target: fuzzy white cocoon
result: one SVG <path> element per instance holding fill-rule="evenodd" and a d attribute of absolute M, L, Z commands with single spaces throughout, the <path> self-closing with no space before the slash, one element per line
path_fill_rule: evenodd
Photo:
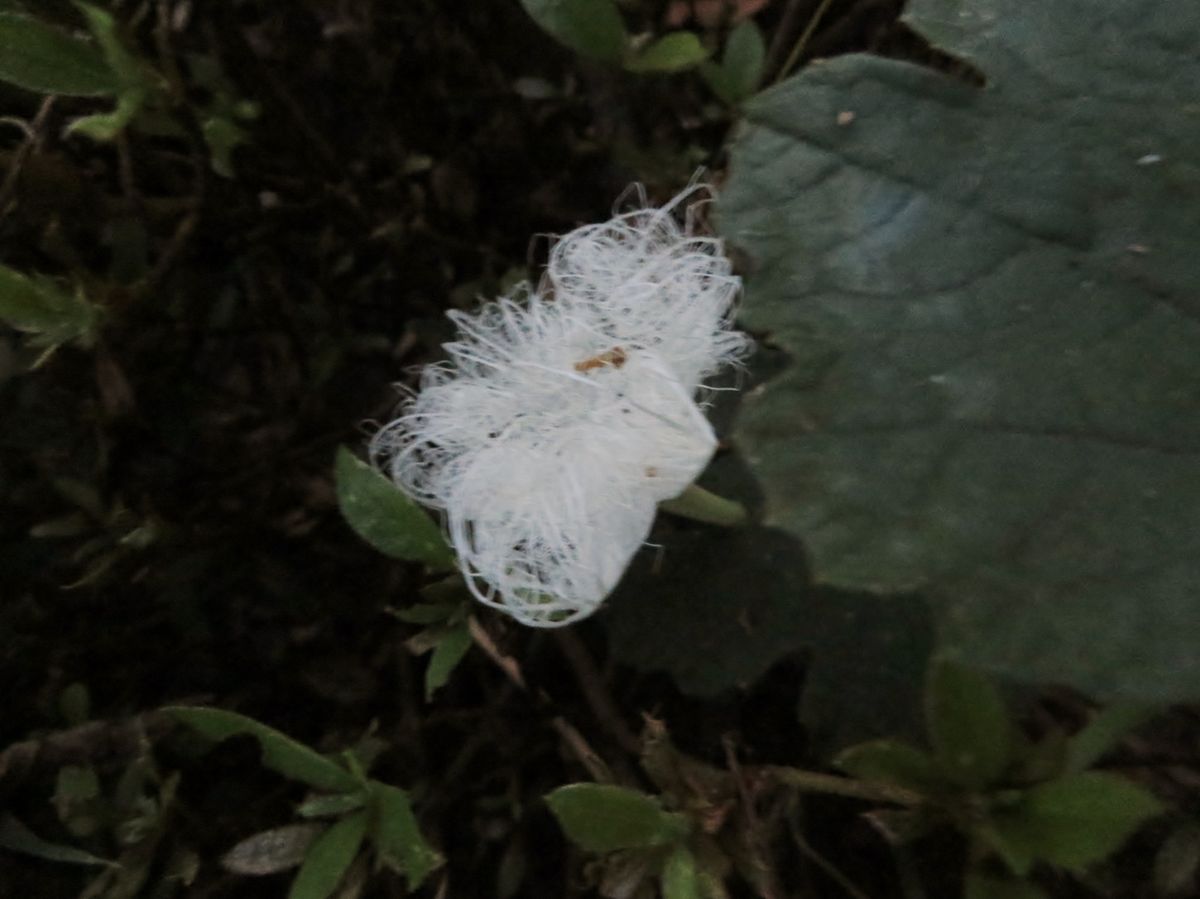
<path fill-rule="evenodd" d="M 407 402 L 399 418 L 380 429 L 371 449 L 401 489 L 417 500 L 441 511 L 468 585 L 478 599 L 531 626 L 563 626 L 591 614 L 614 587 L 649 532 L 658 502 L 678 495 L 704 470 L 716 446 L 714 433 L 694 398 L 704 378 L 738 357 L 748 345 L 744 337 L 729 330 L 732 306 L 740 285 L 715 239 L 692 236 L 673 211 L 690 190 L 663 209 L 639 209 L 565 235 L 553 248 L 542 289 L 518 288 L 513 295 L 485 305 L 476 314 L 449 313 L 460 334 L 445 347 L 450 360 L 424 369 L 419 391 Z"/>

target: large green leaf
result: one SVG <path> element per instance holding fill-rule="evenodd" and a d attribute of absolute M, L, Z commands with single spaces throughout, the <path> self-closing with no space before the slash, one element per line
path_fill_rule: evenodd
<path fill-rule="evenodd" d="M 414 561 L 421 561 L 438 568 L 452 568 L 454 563 L 453 554 L 437 527 L 425 512 L 375 469 L 359 460 L 345 447 L 339 447 L 335 467 L 338 501 L 343 515 L 352 528 L 365 540 L 381 552 L 394 557 Z"/>
<path fill-rule="evenodd" d="M 683 815 L 665 811 L 655 798 L 631 789 L 614 785 L 579 783 L 558 788 L 546 796 L 546 800 L 568 837 L 581 848 L 594 852 L 609 852 L 622 849 L 645 848 L 678 842 L 688 834 L 689 822 Z"/>
<path fill-rule="evenodd" d="M 880 592 L 920 589 L 939 604 L 946 648 L 974 664 L 1026 678 L 1065 681 L 1095 692 L 1163 699 L 1200 694 L 1200 358 L 1200 258 L 1194 246 L 1200 227 L 1199 19 L 1193 0 L 912 0 L 907 23 L 984 73 L 986 88 L 908 63 L 856 55 L 825 62 L 751 100 L 720 209 L 723 232 L 753 258 L 742 320 L 791 355 L 790 368 L 746 401 L 737 436 L 767 493 L 766 521 L 803 538 L 819 582 Z"/>
<path fill-rule="evenodd" d="M 346 792 L 358 790 L 362 785 L 350 772 L 337 763 L 269 726 L 242 715 L 220 709 L 204 707 L 167 707 L 163 710 L 209 739 L 219 741 L 238 735 L 250 735 L 258 740 L 262 748 L 263 764 L 287 777 L 330 792 Z"/>
<path fill-rule="evenodd" d="M 18 13 L 0 12 L 0 80 L 40 93 L 80 96 L 96 96 L 114 94 L 118 87 L 118 78 L 107 64 L 102 54 L 94 46 L 30 17 Z"/>

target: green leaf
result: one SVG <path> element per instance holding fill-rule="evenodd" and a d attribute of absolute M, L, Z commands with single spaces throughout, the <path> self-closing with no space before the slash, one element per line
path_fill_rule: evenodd
<path fill-rule="evenodd" d="M 100 310 L 81 297 L 63 291 L 47 278 L 29 277 L 0 264 L 0 319 L 16 329 L 35 335 L 34 344 L 50 347 L 78 339 L 86 344 L 92 339 L 100 314 Z"/>
<path fill-rule="evenodd" d="M 687 847 L 682 845 L 675 848 L 665 863 L 662 875 L 663 899 L 701 899 L 701 894 L 696 859 Z"/>
<path fill-rule="evenodd" d="M 1194 513 L 1200 505 L 1200 292 L 1200 258 L 1194 246 L 1200 220 L 1200 118 L 1190 86 L 1200 82 L 1200 23 L 1192 0 L 912 0 L 904 20 L 943 51 L 970 62 L 988 80 L 985 90 L 943 71 L 867 55 L 847 55 L 817 64 L 749 101 L 720 205 L 720 231 L 752 260 L 739 321 L 788 354 L 789 367 L 745 401 L 734 435 L 765 487 L 765 524 L 785 528 L 803 540 L 818 582 L 876 592 L 919 591 L 938 605 L 945 648 L 973 665 L 1032 681 L 1065 682 L 1092 693 L 1158 701 L 1200 696 L 1200 533 Z M 1103 90 L 1097 90 L 1097 59 L 1104 59 Z"/>
<path fill-rule="evenodd" d="M 934 792 L 944 788 L 945 782 L 942 773 L 934 759 L 924 751 L 907 743 L 889 739 L 880 739 L 851 746 L 841 752 L 834 760 L 834 765 L 857 779 L 894 785 L 922 793 Z"/>
<path fill-rule="evenodd" d="M 646 848 L 674 843 L 685 837 L 690 828 L 687 818 L 680 814 L 665 811 L 656 799 L 640 792 L 615 785 L 580 783 L 558 788 L 546 796 L 547 802 L 568 837 L 581 848 L 593 852 L 608 852 L 624 849 Z"/>
<path fill-rule="evenodd" d="M 629 40 L 618 8 L 612 0 L 520 0 L 526 11 L 543 30 L 568 47 L 584 56 L 610 62 L 620 62 L 625 55 Z"/>
<path fill-rule="evenodd" d="M 297 875 L 291 886 L 288 899 L 327 899 L 335 890 L 359 852 L 366 833 L 368 817 L 365 811 L 353 814 L 332 825 L 313 842 Z"/>
<path fill-rule="evenodd" d="M 472 637 L 467 624 L 463 622 L 445 631 L 435 646 L 425 674 L 425 697 L 427 701 L 431 699 L 434 693 L 447 682 L 451 674 L 470 648 L 472 643 Z"/>
<path fill-rule="evenodd" d="M 340 816 L 346 813 L 363 807 L 367 803 L 368 796 L 363 790 L 350 793 L 314 796 L 301 804 L 297 809 L 297 815 L 306 818 Z"/>
<path fill-rule="evenodd" d="M 1094 716 L 1085 727 L 1069 739 L 1066 769 L 1077 774 L 1093 766 L 1102 756 L 1115 747 L 1122 738 L 1161 712 L 1161 708 L 1140 703 L 1118 702 L 1110 705 Z"/>
<path fill-rule="evenodd" d="M 1006 703 L 994 684 L 982 674 L 952 662 L 940 661 L 931 666 L 926 687 L 926 721 L 934 754 L 943 772 L 951 781 L 969 789 L 980 790 L 999 782 L 1013 758 L 1014 730 Z"/>
<path fill-rule="evenodd" d="M 1068 772 L 1067 763 L 1069 745 L 1067 736 L 1060 728 L 1052 726 L 1035 740 L 1029 739 L 1018 730 L 1014 730 L 1014 762 L 1010 768 L 1007 780 L 1013 786 L 1030 785 L 1058 778 Z"/>
<path fill-rule="evenodd" d="M 1026 790 L 1018 804 L 998 809 L 991 815 L 991 825 L 1017 858 L 1028 857 L 1077 871 L 1113 852 L 1144 822 L 1162 811 L 1162 804 L 1144 789 L 1121 777 L 1100 772 L 1087 772 L 1068 776 Z M 1024 873 L 1016 866 L 1017 873 Z"/>
<path fill-rule="evenodd" d="M 210 740 L 219 741 L 238 735 L 249 735 L 258 740 L 262 748 L 262 759 L 265 766 L 289 778 L 329 792 L 351 792 L 360 788 L 361 784 L 352 774 L 332 760 L 270 727 L 240 714 L 219 709 L 203 707 L 176 707 L 164 707 L 163 710 Z"/>
<path fill-rule="evenodd" d="M 115 74 L 124 89 L 139 88 L 146 91 L 154 91 L 159 85 L 157 77 L 146 64 L 127 49 L 120 36 L 117 22 L 110 13 L 93 4 L 75 0 L 74 4 L 83 15 L 90 31 L 97 42 L 109 69 Z"/>
<path fill-rule="evenodd" d="M 709 51 L 705 49 L 697 35 L 686 31 L 678 31 L 661 36 L 633 54 L 625 62 L 625 67 L 628 71 L 641 73 L 658 72 L 670 73 L 682 71 L 697 66 L 709 56 Z"/>
<path fill-rule="evenodd" d="M 100 96 L 114 94 L 118 86 L 117 78 L 94 46 L 22 14 L 0 12 L 0 80 L 40 93 L 79 96 Z"/>
<path fill-rule="evenodd" d="M 122 89 L 118 97 L 116 108 L 110 113 L 95 114 L 78 119 L 70 124 L 67 129 L 67 134 L 79 134 L 100 142 L 112 141 L 129 125 L 142 109 L 146 99 L 146 92 L 139 88 Z"/>
<path fill-rule="evenodd" d="M 752 19 L 746 19 L 733 30 L 727 40 L 720 64 L 706 63 L 701 66 L 701 73 L 719 98 L 730 105 L 737 105 L 755 93 L 761 80 L 765 63 L 766 47 L 761 31 Z"/>
<path fill-rule="evenodd" d="M 965 880 L 964 899 L 1048 899 L 1047 895 L 1040 887 L 1026 880 L 999 877 L 975 871 L 969 871 Z"/>
<path fill-rule="evenodd" d="M 393 557 L 411 561 L 420 561 L 437 568 L 447 569 L 454 567 L 454 556 L 437 527 L 425 512 L 375 469 L 359 460 L 346 447 L 339 447 L 335 465 L 338 499 L 342 514 L 355 532 L 379 551 Z"/>
<path fill-rule="evenodd" d="M 374 804 L 373 840 L 380 855 L 390 865 L 405 874 L 410 890 L 415 890 L 430 873 L 442 865 L 444 860 L 425 840 L 420 830 L 407 793 L 396 787 L 372 781 L 372 793 Z"/>
<path fill-rule="evenodd" d="M 721 62 L 722 68 L 733 84 L 736 90 L 736 98 L 740 100 L 750 96 L 755 92 L 762 77 L 766 53 L 766 45 L 761 31 L 753 19 L 746 19 L 732 31 L 726 43 Z"/>
<path fill-rule="evenodd" d="M 109 866 L 114 863 L 71 846 L 49 842 L 38 836 L 15 817 L 6 813 L 0 817 L 0 848 L 55 862 L 92 866 Z"/>

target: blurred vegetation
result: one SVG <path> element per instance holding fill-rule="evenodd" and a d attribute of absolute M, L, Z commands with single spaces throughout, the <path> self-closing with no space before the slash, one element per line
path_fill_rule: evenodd
<path fill-rule="evenodd" d="M 390 413 L 413 365 L 437 358 L 449 308 L 468 308 L 534 270 L 550 235 L 601 217 L 631 181 L 667 196 L 705 165 L 717 179 L 736 101 L 781 70 L 802 34 L 805 58 L 856 49 L 934 58 L 896 19 L 901 3 L 621 3 L 630 34 L 658 36 L 686 27 L 695 39 L 648 56 L 647 42 L 622 66 L 576 56 L 537 27 L 519 2 L 121 0 L 88 8 L 62 0 L 0 0 L 0 15 L 29 15 L 64 34 L 89 35 L 117 80 L 94 91 L 0 82 L 0 316 L 0 579 L 0 896 L 67 897 L 340 895 L 539 896 L 643 896 L 730 876 L 730 895 L 906 896 L 918 869 L 930 896 L 958 896 L 965 848 L 951 826 L 916 850 L 890 848 L 853 798 L 825 797 L 810 803 L 741 775 L 739 766 L 821 765 L 796 714 L 806 656 L 793 651 L 753 682 L 705 701 L 685 695 L 668 676 L 615 665 L 598 621 L 565 635 L 525 632 L 440 593 L 426 569 L 375 553 L 340 516 L 333 473 L 338 446 L 358 447 L 371 423 Z M 581 780 L 624 784 L 681 831 L 649 836 L 655 853 L 591 859 L 572 849 L 542 796 Z M 1191 889 L 1200 854 L 1195 821 L 1174 816 L 1091 882 L 1122 896 L 1152 878 Z M 1072 693 L 1021 697 L 1021 724 L 1037 733 L 1082 727 L 1090 706 Z M 232 708 L 279 731 L 237 726 L 202 741 L 164 705 Z M 1125 765 L 1194 750 L 1194 720 L 1170 717 L 1153 743 L 1122 747 Z M 1049 873 L 1043 885 L 1068 897 L 1089 889 Z M 325 870 L 294 869 L 319 846 L 333 860 Z"/>

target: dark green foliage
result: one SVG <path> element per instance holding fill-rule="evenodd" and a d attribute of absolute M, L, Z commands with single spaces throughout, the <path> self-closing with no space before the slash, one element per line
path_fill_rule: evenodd
<path fill-rule="evenodd" d="M 569 838 L 585 850 L 601 853 L 624 849 L 647 848 L 677 842 L 688 834 L 689 827 L 685 818 L 677 814 L 664 811 L 656 800 L 639 792 L 615 785 L 591 784 L 575 784 L 558 788 L 545 798 Z"/>
<path fill-rule="evenodd" d="M 817 581 L 848 589 L 922 592 L 938 607 L 943 645 L 965 661 L 1033 681 L 1053 680 L 1111 696 L 1160 701 L 1200 695 L 1200 528 L 1195 527 L 1200 441 L 1200 336 L 1194 235 L 1200 231 L 1199 183 L 1200 151 L 1192 100 L 1200 26 L 1192 0 L 1073 0 L 1039 5 L 1016 0 L 915 0 L 905 13 L 911 26 L 976 67 L 987 88 L 912 63 L 862 55 L 830 60 L 762 93 L 745 107 L 749 125 L 733 144 L 730 180 L 720 206 L 721 231 L 753 259 L 742 319 L 790 357 L 789 368 L 746 402 L 736 435 L 767 494 L 766 520 L 803 540 Z"/>

